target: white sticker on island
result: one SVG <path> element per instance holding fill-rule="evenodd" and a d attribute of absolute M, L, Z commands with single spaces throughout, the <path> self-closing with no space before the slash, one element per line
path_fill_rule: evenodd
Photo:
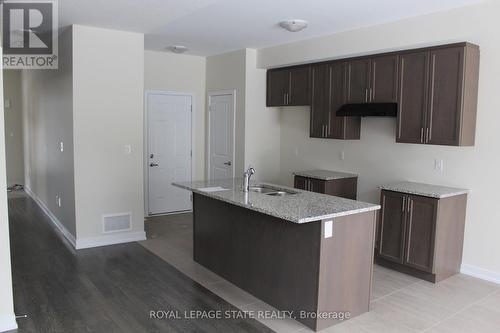
<path fill-rule="evenodd" d="M 333 221 L 331 220 L 327 221 L 325 221 L 324 228 L 324 238 L 328 238 L 332 237 L 333 233 Z"/>

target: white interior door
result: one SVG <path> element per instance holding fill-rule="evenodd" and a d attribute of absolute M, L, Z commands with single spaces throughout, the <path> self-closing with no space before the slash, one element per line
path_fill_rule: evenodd
<path fill-rule="evenodd" d="M 234 164 L 233 156 L 234 136 L 234 93 L 211 93 L 209 96 L 209 114 L 210 120 L 209 125 L 210 127 L 209 131 L 210 135 L 209 140 L 210 153 L 209 160 L 209 176 L 211 180 L 220 179 L 233 178 L 234 174 L 233 172 Z"/>
<path fill-rule="evenodd" d="M 191 209 L 190 192 L 171 186 L 172 182 L 191 181 L 192 175 L 191 129 L 192 107 L 192 97 L 188 95 L 180 95 L 156 93 L 148 93 L 147 98 L 148 126 L 148 153 L 147 157 L 148 179 L 148 214 L 158 214 L 189 210 Z"/>

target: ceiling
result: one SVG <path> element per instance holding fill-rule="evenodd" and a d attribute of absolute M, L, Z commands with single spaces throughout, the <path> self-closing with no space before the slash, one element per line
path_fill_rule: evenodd
<path fill-rule="evenodd" d="M 168 45 L 179 44 L 187 46 L 190 54 L 206 56 L 243 48 L 261 48 L 378 24 L 478 3 L 485 0 L 300 0 L 108 0 L 59 0 L 59 20 L 61 27 L 76 24 L 145 33 L 145 48 L 151 50 L 164 50 Z M 309 27 L 301 32 L 291 33 L 278 27 L 278 21 L 292 18 L 304 19 L 309 22 Z"/>

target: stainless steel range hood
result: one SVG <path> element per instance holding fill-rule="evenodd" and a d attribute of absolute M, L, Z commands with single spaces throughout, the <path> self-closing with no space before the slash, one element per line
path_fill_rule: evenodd
<path fill-rule="evenodd" d="M 367 117 L 397 117 L 397 103 L 360 103 L 358 104 L 346 104 L 341 107 L 336 113 L 337 116 Z"/>

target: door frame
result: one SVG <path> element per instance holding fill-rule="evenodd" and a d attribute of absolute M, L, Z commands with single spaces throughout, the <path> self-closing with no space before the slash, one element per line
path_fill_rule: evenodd
<path fill-rule="evenodd" d="M 206 158 L 207 172 L 206 179 L 210 181 L 211 167 L 211 118 L 211 113 L 210 108 L 211 104 L 211 100 L 213 96 L 226 95 L 232 95 L 233 99 L 233 119 L 232 130 L 233 132 L 232 141 L 233 171 L 232 177 L 235 177 L 236 166 L 235 159 L 235 145 L 236 123 L 236 88 L 231 90 L 219 90 L 207 91 L 207 137 L 206 148 L 207 154 Z"/>
<path fill-rule="evenodd" d="M 144 97 L 144 126 L 143 133 L 144 131 L 143 144 L 143 166 L 144 188 L 144 217 L 167 215 L 174 213 L 157 214 L 151 215 L 149 213 L 149 169 L 148 165 L 149 155 L 149 119 L 148 98 L 150 95 L 154 95 L 185 96 L 191 97 L 191 146 L 191 181 L 195 176 L 196 157 L 195 150 L 196 135 L 195 128 L 195 109 L 196 111 L 195 97 L 194 93 L 188 92 L 183 92 L 164 90 L 151 90 L 145 90 Z"/>

